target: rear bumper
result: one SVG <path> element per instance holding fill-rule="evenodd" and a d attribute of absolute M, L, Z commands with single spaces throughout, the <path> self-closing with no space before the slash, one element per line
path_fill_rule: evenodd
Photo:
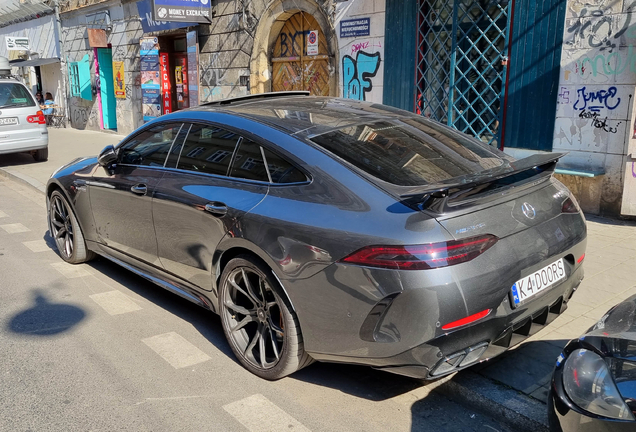
<path fill-rule="evenodd" d="M 307 279 L 284 282 L 299 318 L 307 352 L 317 360 L 361 364 L 419 378 L 436 378 L 498 355 L 538 331 L 566 309 L 568 301 L 583 278 L 583 266 L 576 261 L 585 253 L 586 231 L 583 216 L 561 215 L 541 225 L 503 239 L 481 256 L 467 263 L 433 270 L 405 271 L 368 268 L 338 263 Z M 516 307 L 512 306 L 511 287 L 517 280 L 561 259 L 566 263 L 567 278 Z M 487 309 L 492 310 L 487 317 L 465 327 L 447 331 L 440 329 L 444 325 Z M 462 362 L 473 348 L 482 349 L 471 361 Z M 452 367 L 439 369 L 442 364 L 450 361 Z"/>
<path fill-rule="evenodd" d="M 49 147 L 48 146 L 48 134 L 45 129 L 40 136 L 8 141 L 0 141 L 0 154 L 7 154 L 32 151 Z"/>

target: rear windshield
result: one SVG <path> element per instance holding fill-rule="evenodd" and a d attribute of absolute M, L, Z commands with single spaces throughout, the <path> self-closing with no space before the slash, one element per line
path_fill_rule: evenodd
<path fill-rule="evenodd" d="M 495 148 L 475 141 L 458 132 L 423 118 L 405 118 L 398 120 L 351 126 L 317 136 L 310 139 L 315 143 L 378 179 L 400 186 L 414 186 L 440 182 L 454 178 L 478 173 L 504 164 L 507 157 Z"/>
<path fill-rule="evenodd" d="M 23 85 L 14 82 L 10 83 L 4 83 L 0 82 L 0 109 L 9 108 L 30 107 L 35 106 L 35 101 L 27 89 Z"/>

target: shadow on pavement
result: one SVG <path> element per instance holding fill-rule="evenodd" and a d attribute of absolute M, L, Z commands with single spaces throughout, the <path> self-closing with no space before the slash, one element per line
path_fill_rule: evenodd
<path fill-rule="evenodd" d="M 44 163 L 46 162 L 36 162 L 31 154 L 25 153 L 14 153 L 12 154 L 0 155 L 0 167 L 6 167 L 24 165 L 31 164 Z"/>
<path fill-rule="evenodd" d="M 37 336 L 53 336 L 70 330 L 80 322 L 87 316 L 83 309 L 70 304 L 52 303 L 47 298 L 40 290 L 34 290 L 34 306 L 15 315 L 8 323 L 8 330 L 14 333 L 29 334 Z"/>
<path fill-rule="evenodd" d="M 110 278 L 128 289 L 172 314 L 191 324 L 211 343 L 222 352 L 238 364 L 225 338 L 219 316 L 214 313 L 176 295 L 104 258 L 99 257 L 87 264 L 98 272 Z"/>

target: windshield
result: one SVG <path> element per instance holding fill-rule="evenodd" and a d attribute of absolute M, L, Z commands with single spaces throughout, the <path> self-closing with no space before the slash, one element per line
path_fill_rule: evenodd
<path fill-rule="evenodd" d="M 0 81 L 0 109 L 5 108 L 29 107 L 35 106 L 35 101 L 27 89 L 21 84 L 14 82 L 4 83 Z"/>
<path fill-rule="evenodd" d="M 424 118 L 405 118 L 401 119 L 351 126 L 310 138 L 313 142 L 378 179 L 400 186 L 414 186 L 440 182 L 462 176 L 477 174 L 483 171 L 499 167 L 506 162 L 507 156 L 495 148 L 476 141 L 458 132 Z"/>

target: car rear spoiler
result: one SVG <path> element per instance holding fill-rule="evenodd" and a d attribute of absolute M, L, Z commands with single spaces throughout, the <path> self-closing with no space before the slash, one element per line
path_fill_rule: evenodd
<path fill-rule="evenodd" d="M 470 191 L 477 189 L 480 195 L 512 184 L 540 174 L 551 176 L 559 159 L 568 153 L 542 153 L 512 162 L 504 166 L 500 167 L 477 174 L 452 179 L 447 182 L 414 187 L 400 190 L 399 197 L 406 202 L 416 202 L 427 208 L 431 207 L 431 199 L 444 199 L 444 205 L 448 202 L 448 197 L 466 199 L 471 195 Z M 510 177 L 519 176 L 518 181 Z"/>

